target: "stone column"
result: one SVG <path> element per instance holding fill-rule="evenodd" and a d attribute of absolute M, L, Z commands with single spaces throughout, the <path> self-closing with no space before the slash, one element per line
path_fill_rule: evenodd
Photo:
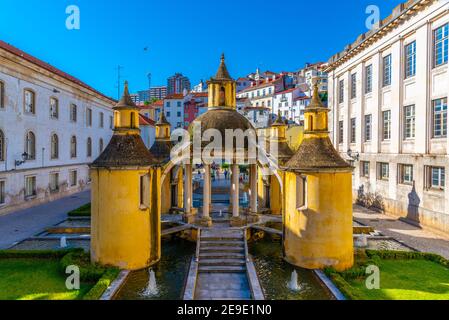
<path fill-rule="evenodd" d="M 190 164 L 186 164 L 185 167 L 184 189 L 184 206 L 185 212 L 184 221 L 187 223 L 193 223 L 194 221 L 194 217 L 195 215 L 192 209 L 193 205 L 193 199 L 192 194 L 193 196 L 192 177 L 192 165 Z"/>
<path fill-rule="evenodd" d="M 250 222 L 257 222 L 258 218 L 257 214 L 258 212 L 258 190 L 257 186 L 258 178 L 257 165 L 253 163 L 250 167 L 250 193 L 251 191 L 250 198 Z"/>
<path fill-rule="evenodd" d="M 203 192 L 203 211 L 201 220 L 201 224 L 204 226 L 208 227 L 212 225 L 212 220 L 210 217 L 211 192 L 211 176 L 210 165 L 205 164 L 204 167 L 205 171 L 204 175 Z"/>
<path fill-rule="evenodd" d="M 231 183 L 232 191 L 231 189 L 232 199 L 232 211 L 231 226 L 240 226 L 243 224 L 240 216 L 239 207 L 239 168 L 238 164 L 232 164 L 232 179 Z"/>

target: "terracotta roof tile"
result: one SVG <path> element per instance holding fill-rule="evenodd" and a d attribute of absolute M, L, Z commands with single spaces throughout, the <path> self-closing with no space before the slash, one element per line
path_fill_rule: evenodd
<path fill-rule="evenodd" d="M 111 101 L 111 103 L 116 103 L 116 100 L 103 94 L 80 80 L 61 70 L 23 51 L 1 40 L 0 41 L 0 48 L 23 59 L 59 76 L 95 93 Z"/>

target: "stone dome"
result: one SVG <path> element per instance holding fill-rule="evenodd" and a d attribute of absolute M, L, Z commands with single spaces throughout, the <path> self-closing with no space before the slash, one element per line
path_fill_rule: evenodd
<path fill-rule="evenodd" d="M 197 118 L 195 120 L 189 127 L 189 132 L 192 133 L 193 131 L 193 123 L 197 122 L 201 123 L 201 134 L 203 134 L 206 130 L 211 129 L 218 129 L 224 138 L 227 129 L 235 130 L 240 128 L 244 132 L 249 129 L 253 129 L 255 134 L 256 133 L 255 129 L 252 125 L 248 119 L 239 113 L 234 109 L 223 107 L 218 107 L 214 108 L 209 108 L 209 110 Z"/>

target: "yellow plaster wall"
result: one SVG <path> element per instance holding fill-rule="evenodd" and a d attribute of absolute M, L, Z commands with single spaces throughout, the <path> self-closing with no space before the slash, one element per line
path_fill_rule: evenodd
<path fill-rule="evenodd" d="M 282 215 L 281 190 L 280 184 L 278 178 L 274 175 L 273 175 L 269 178 L 271 179 L 270 188 L 270 195 L 271 213 L 275 215 Z M 282 178 L 282 173 L 279 173 L 281 176 Z"/>
<path fill-rule="evenodd" d="M 111 265 L 125 269 L 134 270 L 144 268 L 160 259 L 160 242 L 154 240 L 160 237 L 160 223 L 153 220 L 160 221 L 157 203 L 151 208 L 140 207 L 140 176 L 149 173 L 144 170 L 123 170 L 91 169 L 92 183 L 92 217 L 91 240 L 91 255 L 92 261 L 105 265 Z M 150 188 L 150 202 L 157 201 L 157 193 L 157 189 Z M 150 175 L 152 180 L 155 175 Z"/>
<path fill-rule="evenodd" d="M 161 214 L 168 214 L 170 213 L 171 205 L 171 178 L 172 172 L 168 173 L 163 182 L 161 188 Z"/>
<path fill-rule="evenodd" d="M 287 142 L 291 149 L 295 152 L 299 149 L 299 147 L 303 140 L 304 132 L 304 127 L 302 126 L 295 126 L 287 129 L 286 136 Z"/>
<path fill-rule="evenodd" d="M 298 211 L 296 207 L 296 173 L 287 172 L 284 179 L 285 189 L 284 201 L 285 205 L 285 230 L 284 241 L 285 259 L 292 264 L 309 269 L 320 269 L 331 265 L 338 270 L 344 270 L 350 268 L 353 264 L 353 239 L 352 216 L 352 177 L 350 172 L 344 173 L 325 173 L 307 174 L 307 197 L 308 205 L 306 210 Z"/>

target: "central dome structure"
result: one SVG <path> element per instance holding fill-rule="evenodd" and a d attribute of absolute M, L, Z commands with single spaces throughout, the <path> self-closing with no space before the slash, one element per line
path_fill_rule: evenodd
<path fill-rule="evenodd" d="M 221 58 L 221 62 L 218 70 L 215 76 L 210 79 L 207 83 L 209 88 L 208 105 L 208 111 L 197 118 L 195 120 L 189 127 L 189 131 L 192 135 L 195 126 L 201 126 L 201 137 L 208 129 L 215 129 L 219 131 L 223 139 L 226 137 L 226 130 L 241 130 L 245 133 L 249 129 L 256 135 L 256 130 L 248 119 L 237 111 L 236 106 L 236 83 L 230 76 L 225 63 L 224 53 Z M 245 149 L 247 146 L 247 141 L 245 141 Z"/>

